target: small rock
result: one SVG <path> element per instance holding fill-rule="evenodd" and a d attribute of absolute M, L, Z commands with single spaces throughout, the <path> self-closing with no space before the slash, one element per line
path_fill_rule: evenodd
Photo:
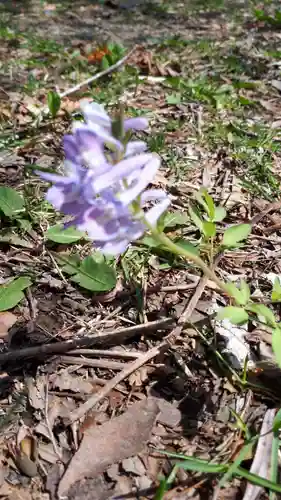
<path fill-rule="evenodd" d="M 177 407 L 177 403 L 173 404 L 167 401 L 160 396 L 157 392 L 152 389 L 149 391 L 151 396 L 155 398 L 160 411 L 160 413 L 157 418 L 157 421 L 164 425 L 171 427 L 175 427 L 180 424 L 181 418 L 181 412 Z"/>

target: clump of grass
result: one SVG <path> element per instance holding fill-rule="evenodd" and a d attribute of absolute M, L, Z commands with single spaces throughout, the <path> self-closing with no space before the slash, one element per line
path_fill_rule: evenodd
<path fill-rule="evenodd" d="M 280 152 L 280 143 L 274 140 L 273 132 L 264 126 L 256 125 L 250 127 L 244 122 L 224 124 L 217 121 L 207 129 L 205 137 L 212 148 L 223 148 L 227 153 L 231 157 L 235 160 L 238 166 L 238 176 L 240 171 L 242 184 L 254 195 L 263 197 L 266 199 L 279 196 L 280 186 L 280 180 L 278 176 L 274 171 L 274 154 Z"/>

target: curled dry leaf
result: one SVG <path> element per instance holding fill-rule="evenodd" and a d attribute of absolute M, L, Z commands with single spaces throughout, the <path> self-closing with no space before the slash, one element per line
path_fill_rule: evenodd
<path fill-rule="evenodd" d="M 26 435 L 21 441 L 18 446 L 11 443 L 8 444 L 9 455 L 11 456 L 15 464 L 21 473 L 29 477 L 33 477 L 38 474 L 37 465 L 38 454 L 37 453 L 37 444 L 36 440 L 32 436 Z"/>
<path fill-rule="evenodd" d="M 58 492 L 59 499 L 65 498 L 66 493 L 73 484 L 78 481 L 85 478 L 92 478 L 102 473 L 112 464 L 129 457 L 134 456 L 142 451 L 147 441 L 149 440 L 152 428 L 159 411 L 156 401 L 152 398 L 148 398 L 143 401 L 136 403 L 130 407 L 128 411 L 121 415 L 107 422 L 101 426 L 89 428 L 85 432 L 79 448 L 70 463 L 59 485 Z"/>
<path fill-rule="evenodd" d="M 8 311 L 3 311 L 5 312 L 0 312 L 0 338 L 5 338 L 7 335 L 9 330 L 15 323 L 17 321 L 17 317 L 12 313 Z"/>

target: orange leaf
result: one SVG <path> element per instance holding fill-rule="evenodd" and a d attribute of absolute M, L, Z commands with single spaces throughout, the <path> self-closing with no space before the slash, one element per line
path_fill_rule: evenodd
<path fill-rule="evenodd" d="M 104 47 L 101 47 L 89 54 L 87 57 L 89 64 L 93 64 L 101 62 L 101 61 L 105 55 L 110 54 L 112 54 L 106 46 L 102 46 Z"/>

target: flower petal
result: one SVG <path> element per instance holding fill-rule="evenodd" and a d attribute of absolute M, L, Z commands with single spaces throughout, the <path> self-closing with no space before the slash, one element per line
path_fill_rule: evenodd
<path fill-rule="evenodd" d="M 125 153 L 125 158 L 129 158 L 128 157 L 133 155 L 142 153 L 146 151 L 147 149 L 147 144 L 143 141 L 129 141 L 126 146 Z"/>
<path fill-rule="evenodd" d="M 66 177 L 62 175 L 55 174 L 47 172 L 40 171 L 36 171 L 34 172 L 38 175 L 43 179 L 49 182 L 56 183 L 64 184 L 66 185 L 74 181 L 69 177 Z"/>
<path fill-rule="evenodd" d="M 117 256 L 125 252 L 129 244 L 129 240 L 127 239 L 121 239 L 119 240 L 115 240 L 108 242 L 104 244 L 103 242 L 99 241 L 95 241 L 94 244 L 96 248 L 100 250 L 103 254 L 115 256 Z"/>
<path fill-rule="evenodd" d="M 74 123 L 73 128 L 74 134 L 81 134 L 81 131 L 92 133 L 99 140 L 104 144 L 113 146 L 118 150 L 122 151 L 124 149 L 122 143 L 118 140 L 113 137 L 110 132 L 109 132 L 104 128 L 94 123 L 88 124 L 84 124 L 79 122 L 75 122 L 77 123 Z"/>
<path fill-rule="evenodd" d="M 53 186 L 48 189 L 48 190 L 45 197 L 46 197 L 46 200 L 50 203 L 58 210 L 60 210 L 60 209 L 63 204 L 64 200 L 64 196 L 62 190 L 55 186 Z"/>
<path fill-rule="evenodd" d="M 156 200 L 158 201 L 163 199 L 167 197 L 167 194 L 164 190 L 160 189 L 150 189 L 145 191 L 144 191 L 141 196 L 141 206 L 144 206 L 147 202 Z"/>
<path fill-rule="evenodd" d="M 136 170 L 141 170 L 143 166 L 151 160 L 155 158 L 153 154 L 144 153 L 134 157 L 128 158 L 120 162 L 116 165 L 111 168 L 108 172 L 102 175 L 95 180 L 94 185 L 96 192 L 100 192 L 104 189 L 111 186 L 116 182 L 122 180 Z"/>
<path fill-rule="evenodd" d="M 77 228 L 83 232 L 83 231 L 87 233 L 89 237 L 90 238 L 94 240 L 106 241 L 110 241 L 112 239 L 112 235 L 108 234 L 105 230 L 104 227 L 93 220 L 88 220 L 77 224 Z M 115 237 L 119 234 L 116 232 Z"/>
<path fill-rule="evenodd" d="M 120 201 L 125 202 L 123 203 L 129 204 L 138 197 L 147 186 L 153 179 L 160 165 L 160 160 L 158 156 L 151 155 L 151 160 L 147 162 L 147 163 L 139 175 L 139 179 L 132 188 L 125 189 L 119 196 Z"/>
<path fill-rule="evenodd" d="M 146 220 L 151 226 L 155 226 L 159 218 L 167 209 L 171 202 L 171 201 L 167 196 L 164 200 L 156 205 L 145 213 L 145 218 Z"/>
<path fill-rule="evenodd" d="M 142 117 L 136 117 L 132 118 L 129 118 L 124 120 L 124 129 L 125 131 L 132 130 L 140 131 L 144 130 L 149 127 L 148 126 L 149 124 L 147 119 Z"/>
<path fill-rule="evenodd" d="M 76 139 L 71 135 L 65 135 L 63 139 L 63 145 L 66 159 L 73 163 L 79 163 L 79 159 L 80 155 L 79 150 Z"/>
<path fill-rule="evenodd" d="M 107 129 L 111 130 L 111 119 L 107 113 L 102 105 L 94 102 L 90 103 L 86 100 L 81 100 L 80 105 L 83 114 L 87 122 L 90 122 L 91 125 L 96 124 Z"/>

